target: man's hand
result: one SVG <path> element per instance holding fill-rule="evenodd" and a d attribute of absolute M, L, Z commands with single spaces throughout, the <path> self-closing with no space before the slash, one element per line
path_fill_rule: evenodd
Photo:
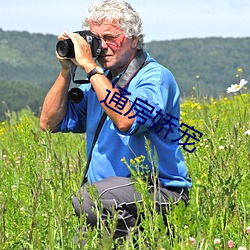
<path fill-rule="evenodd" d="M 75 68 L 79 65 L 77 65 L 77 61 L 74 59 L 70 60 L 72 59 L 64 57 L 59 56 L 57 52 L 56 51 L 56 55 L 62 67 L 62 70 L 65 71 L 70 71 L 70 70 Z M 70 38 L 64 34 L 58 36 L 58 40 L 64 40 Z"/>
<path fill-rule="evenodd" d="M 70 38 L 74 45 L 75 57 L 76 58 L 70 58 L 70 61 L 74 63 L 75 65 L 79 66 L 86 71 L 87 74 L 90 70 L 91 70 L 96 67 L 96 64 L 92 56 L 91 47 L 81 35 L 77 33 L 73 33 L 65 31 L 63 34 L 64 39 Z"/>

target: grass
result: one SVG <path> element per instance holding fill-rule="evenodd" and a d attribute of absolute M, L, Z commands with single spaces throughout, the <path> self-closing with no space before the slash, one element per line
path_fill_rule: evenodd
<path fill-rule="evenodd" d="M 245 231 L 250 224 L 250 136 L 245 132 L 250 130 L 250 94 L 243 94 L 217 100 L 209 99 L 198 100 L 194 98 L 187 99 L 181 106 L 181 120 L 204 134 L 200 141 L 195 143 L 196 149 L 193 154 L 183 150 L 193 184 L 190 194 L 191 200 L 187 207 L 180 205 L 172 208 L 166 218 L 171 222 L 168 226 L 164 225 L 162 216 L 155 212 L 154 204 L 147 195 L 147 187 L 142 183 L 138 188 L 143 195 L 144 201 L 139 208 L 144 214 L 141 224 L 143 230 L 135 230 L 127 238 L 117 245 L 117 249 L 143 249 L 228 249 L 228 240 L 234 241 L 235 250 L 242 246 L 250 250 L 250 235 Z M 81 249 L 74 239 L 77 226 L 85 225 L 84 216 L 79 222 L 74 215 L 71 198 L 79 188 L 85 163 L 85 141 L 82 134 L 53 134 L 41 132 L 38 125 L 38 118 L 34 116 L 30 110 L 26 109 L 18 113 L 6 113 L 6 121 L 0 123 L 0 249 Z M 100 230 L 90 228 L 87 234 L 87 242 L 86 249 L 111 249 L 118 243 L 102 228 L 102 222 L 100 222 Z M 131 166 L 144 164 L 140 157 L 127 164 Z M 116 222 L 108 221 L 109 227 L 114 230 Z M 101 209 L 99 204 L 97 199 L 97 208 Z M 134 172 L 135 177 L 141 179 Z"/>

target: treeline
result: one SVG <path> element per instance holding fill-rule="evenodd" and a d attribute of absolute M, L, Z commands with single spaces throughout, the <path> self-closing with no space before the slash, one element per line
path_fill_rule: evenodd
<path fill-rule="evenodd" d="M 192 88 L 195 86 L 199 96 L 212 96 L 215 98 L 225 94 L 227 87 L 234 83 L 238 83 L 240 77 L 250 79 L 250 38 L 220 38 L 210 37 L 212 38 L 198 39 L 185 39 L 168 41 L 152 42 L 146 45 L 147 50 L 161 63 L 170 69 L 175 75 L 183 95 L 185 94 L 189 96 L 192 92 Z M 244 71 L 239 75 L 238 69 L 242 69 Z"/>
<path fill-rule="evenodd" d="M 57 76 L 58 71 L 60 68 L 55 55 L 55 45 L 57 41 L 57 37 L 53 35 L 31 34 L 27 32 L 7 31 L 0 30 L 0 120 L 4 120 L 6 111 L 16 111 L 28 107 L 37 114 L 39 114 L 43 100 L 47 91 L 53 83 Z"/>
<path fill-rule="evenodd" d="M 175 76 L 180 88 L 183 97 L 187 97 L 194 93 L 197 96 L 213 96 L 214 98 L 226 94 L 226 89 L 230 84 L 237 83 L 238 79 L 236 77 L 238 67 L 243 69 L 242 77 L 250 80 L 250 38 L 211 38 L 195 39 L 185 39 L 165 41 L 154 41 L 146 44 L 146 49 L 151 56 L 171 70 Z M 27 32 L 7 31 L 0 30 L 0 120 L 4 118 L 4 114 L 7 110 L 16 111 L 24 107 L 30 107 L 34 112 L 38 113 L 40 109 L 46 93 L 55 80 L 59 71 L 60 67 L 55 56 L 55 46 L 57 41 L 57 37 L 53 35 L 33 34 Z"/>

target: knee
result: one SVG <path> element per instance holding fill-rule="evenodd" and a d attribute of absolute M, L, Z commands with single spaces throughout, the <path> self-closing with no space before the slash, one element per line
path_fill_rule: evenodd
<path fill-rule="evenodd" d="M 81 214 L 81 206 L 78 198 L 74 197 L 72 199 L 72 204 L 74 208 L 75 212 L 75 213 L 79 218 Z"/>
<path fill-rule="evenodd" d="M 83 215 L 83 214 L 86 215 L 87 221 L 87 223 L 92 224 L 94 224 L 97 220 L 96 215 L 93 211 L 93 208 L 94 204 L 90 197 L 89 193 L 88 193 L 85 188 L 84 190 L 79 192 L 79 196 L 77 197 L 73 197 L 72 200 L 72 204 L 74 208 L 75 212 L 75 214 L 79 217 Z"/>

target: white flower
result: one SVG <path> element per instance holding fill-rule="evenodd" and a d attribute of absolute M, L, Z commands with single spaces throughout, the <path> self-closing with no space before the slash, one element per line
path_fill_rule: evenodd
<path fill-rule="evenodd" d="M 190 237 L 189 239 L 192 245 L 195 245 L 196 243 L 196 239 L 194 237 Z"/>
<path fill-rule="evenodd" d="M 224 146 L 220 145 L 219 148 L 219 150 L 224 150 Z"/>
<path fill-rule="evenodd" d="M 214 240 L 214 244 L 220 244 L 221 242 L 222 241 L 218 238 L 217 238 L 215 239 Z"/>
<path fill-rule="evenodd" d="M 246 84 L 248 81 L 244 80 L 246 79 L 241 79 L 240 83 L 238 84 L 231 84 L 231 87 L 227 88 L 227 93 L 233 93 L 237 92 L 243 88 Z"/>
<path fill-rule="evenodd" d="M 24 207 L 21 207 L 20 209 L 20 213 L 23 214 L 25 210 Z"/>
<path fill-rule="evenodd" d="M 248 130 L 244 132 L 245 137 L 246 136 L 250 136 L 250 130 Z"/>
<path fill-rule="evenodd" d="M 246 247 L 241 246 L 237 249 L 240 250 L 247 250 Z"/>

